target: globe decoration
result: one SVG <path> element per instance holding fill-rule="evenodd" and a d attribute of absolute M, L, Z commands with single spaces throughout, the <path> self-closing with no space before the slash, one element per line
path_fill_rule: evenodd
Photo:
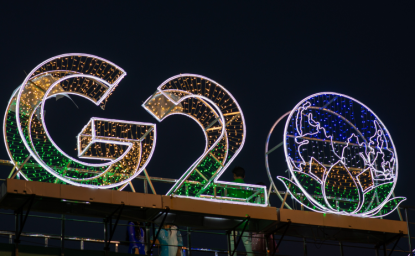
<path fill-rule="evenodd" d="M 365 217 L 382 217 L 394 211 L 407 198 L 401 197 L 395 197 L 391 198 L 398 178 L 398 162 L 396 150 L 390 134 L 380 119 L 366 106 L 360 102 L 346 95 L 325 92 L 312 95 L 306 98 L 296 105 L 289 115 L 285 126 L 283 142 L 286 161 L 290 170 L 291 178 L 277 177 L 285 186 L 292 197 L 305 207 L 313 211 Z"/>

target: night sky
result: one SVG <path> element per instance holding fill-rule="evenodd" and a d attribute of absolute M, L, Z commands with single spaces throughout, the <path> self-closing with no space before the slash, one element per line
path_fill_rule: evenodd
<path fill-rule="evenodd" d="M 240 105 L 246 120 L 247 134 L 245 146 L 221 179 L 232 181 L 232 168 L 237 165 L 246 168 L 246 183 L 269 182 L 266 174 L 264 154 L 266 138 L 273 123 L 282 115 L 293 108 L 299 101 L 314 93 L 328 91 L 346 94 L 364 103 L 378 115 L 390 132 L 398 152 L 399 164 L 399 178 L 394 194 L 408 197 L 407 205 L 415 205 L 413 193 L 413 163 L 414 97 L 415 41 L 414 2 L 402 1 L 386 4 L 375 2 L 368 4 L 311 3 L 268 2 L 258 3 L 243 1 L 146 2 L 142 1 L 50 1 L 3 1 L 0 6 L 0 69 L 2 88 L 0 96 L 0 109 L 5 109 L 12 93 L 34 67 L 48 58 L 65 53 L 88 53 L 110 60 L 128 72 L 107 102 L 105 112 L 87 100 L 71 95 L 78 108 L 69 99 L 49 100 L 46 105 L 46 121 L 52 137 L 64 151 L 76 157 L 76 136 L 91 117 L 98 117 L 145 122 L 158 122 L 140 106 L 164 80 L 181 73 L 191 73 L 203 75 L 220 83 L 233 95 Z M 173 115 L 157 125 L 158 138 L 155 152 L 147 168 L 150 176 L 170 178 L 178 178 L 204 150 L 204 137 L 198 125 L 188 117 Z M 285 175 L 286 167 L 282 147 L 271 155 L 272 176 Z M 282 141 L 282 124 L 276 128 L 271 141 L 271 147 Z M 10 167 L 0 166 L 0 180 L 7 177 Z M 156 184 L 157 194 L 166 193 L 169 185 Z M 9 159 L 4 146 L 0 148 L 0 159 Z M 135 187 L 142 191 L 142 181 L 135 180 Z M 314 252 L 329 252 L 332 248 L 323 248 Z M 281 204 L 275 197 L 274 206 Z M 0 230 L 8 228 L 3 226 L 0 220 Z"/>

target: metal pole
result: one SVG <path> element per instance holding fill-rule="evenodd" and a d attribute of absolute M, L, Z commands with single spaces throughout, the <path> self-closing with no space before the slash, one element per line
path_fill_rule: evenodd
<path fill-rule="evenodd" d="M 12 244 L 13 241 L 12 240 L 13 235 L 9 235 L 9 244 Z"/>
<path fill-rule="evenodd" d="M 145 248 L 145 252 L 149 251 L 150 249 L 151 244 L 150 239 L 150 227 L 148 223 L 145 224 L 146 234 L 145 232 L 146 246 L 148 248 Z M 145 180 L 144 182 L 146 182 Z"/>
<path fill-rule="evenodd" d="M 304 203 L 303 202 L 304 198 L 302 195 L 300 198 L 301 202 L 302 203 Z M 304 211 L 304 207 L 303 204 L 302 204 L 301 205 L 301 211 Z"/>
<path fill-rule="evenodd" d="M 105 250 L 107 245 L 108 239 L 108 232 L 107 228 L 108 230 L 107 224 L 108 220 L 106 219 L 104 219 L 104 242 L 105 240 L 104 245 L 105 255 L 108 255 L 108 251 L 106 250 Z"/>
<path fill-rule="evenodd" d="M 148 183 L 153 193 L 153 194 L 157 194 L 150 178 L 145 168 L 143 171 L 147 180 Z"/>
<path fill-rule="evenodd" d="M 14 242 L 15 246 L 15 256 L 18 256 L 19 255 L 18 246 L 19 241 L 17 240 L 19 227 L 18 219 L 19 215 L 18 217 L 18 213 L 19 212 L 15 211 L 15 244 Z"/>
<path fill-rule="evenodd" d="M 148 191 L 148 184 L 146 179 L 143 180 L 144 184 L 144 193 L 146 193 L 147 195 Z"/>
<path fill-rule="evenodd" d="M 153 254 L 153 245 L 157 239 L 155 229 L 155 225 L 153 221 L 151 224 L 152 229 L 152 233 L 153 241 L 150 243 L 148 249 L 150 253 L 151 250 L 151 254 L 149 253 L 146 254 L 151 255 Z M 162 229 L 162 225 L 161 227 L 160 225 L 159 230 Z"/>
<path fill-rule="evenodd" d="M 235 229 L 232 231 L 233 239 L 233 250 L 231 254 L 231 256 L 233 256 L 234 252 L 238 251 L 237 250 L 236 242 L 237 242 L 236 238 L 237 234 L 237 232 Z"/>
<path fill-rule="evenodd" d="M 81 240 L 80 245 L 80 250 L 84 250 L 84 240 Z"/>
<path fill-rule="evenodd" d="M 61 226 L 61 256 L 64 256 L 64 240 L 65 238 L 64 239 L 65 231 L 65 217 L 64 219 L 65 215 L 63 214 L 62 213 Z"/>
<path fill-rule="evenodd" d="M 378 256 L 379 256 L 379 252 L 378 247 L 375 247 L 375 255 Z"/>
<path fill-rule="evenodd" d="M 230 233 L 228 230 L 227 235 L 227 244 L 228 252 L 228 256 L 230 256 L 231 250 L 230 234 Z"/>
<path fill-rule="evenodd" d="M 19 173 L 21 168 L 23 168 L 23 167 L 27 162 L 30 159 L 31 155 L 29 155 L 21 165 L 17 168 L 16 168 L 16 164 L 12 170 L 13 171 L 15 168 L 17 169 L 13 175 L 10 178 L 10 176 L 12 172 L 11 173 L 10 173 L 8 178 L 13 179 L 14 179 L 14 178 L 17 174 L 17 179 L 20 179 L 20 177 Z"/>
<path fill-rule="evenodd" d="M 401 221 L 403 221 L 402 215 L 400 209 L 400 207 L 397 208 L 397 209 L 400 220 Z M 395 197 L 395 193 L 394 192 L 392 193 L 393 197 Z"/>
<path fill-rule="evenodd" d="M 408 244 L 411 255 L 412 253 L 412 248 L 411 239 L 409 221 L 408 213 L 408 209 L 406 207 L 405 210 L 405 216 L 407 224 L 408 234 Z"/>
<path fill-rule="evenodd" d="M 343 256 L 344 254 L 343 250 L 343 246 L 342 242 L 339 242 L 340 250 L 340 255 Z"/>
<path fill-rule="evenodd" d="M 386 245 L 384 243 L 383 246 L 384 256 L 388 256 L 387 255 Z"/>
<path fill-rule="evenodd" d="M 134 187 L 131 181 L 130 180 L 128 184 L 130 185 L 131 190 L 135 193 L 136 192 Z"/>
<path fill-rule="evenodd" d="M 304 252 L 304 256 L 307 256 L 307 249 L 306 238 L 303 238 L 303 244 Z"/>
<path fill-rule="evenodd" d="M 48 247 L 48 239 L 49 238 L 45 237 L 45 247 Z"/>
<path fill-rule="evenodd" d="M 188 251 L 188 255 L 186 256 L 191 256 L 191 231 L 189 227 L 187 227 L 187 239 Z"/>
<path fill-rule="evenodd" d="M 286 192 L 280 208 L 282 209 L 284 207 L 287 197 L 289 193 L 288 190 Z M 289 190 L 291 186 L 291 182 L 288 186 L 288 188 Z"/>
<path fill-rule="evenodd" d="M 266 234 L 265 234 L 263 235 L 264 239 L 265 247 L 266 251 L 265 256 L 269 256 L 270 255 L 269 251 L 270 249 L 268 245 L 268 241 L 269 237 L 268 236 L 270 235 Z"/>

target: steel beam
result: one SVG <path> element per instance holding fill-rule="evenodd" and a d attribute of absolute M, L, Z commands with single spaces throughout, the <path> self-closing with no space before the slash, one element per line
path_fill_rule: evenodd
<path fill-rule="evenodd" d="M 20 236 L 22 232 L 32 205 L 36 194 L 32 194 L 15 212 L 15 241 L 14 239 L 15 245 L 15 256 L 18 256 L 19 253 L 18 246 L 20 242 Z M 26 204 L 28 204 L 28 207 L 25 215 L 23 218 L 23 209 Z"/>
<path fill-rule="evenodd" d="M 153 228 L 153 235 L 155 231 L 154 224 L 154 220 L 156 220 L 161 214 L 165 214 L 164 215 L 163 219 L 160 225 L 156 235 L 153 238 L 153 240 L 151 246 L 148 248 L 147 255 L 152 255 L 152 251 L 156 241 L 158 238 L 160 232 L 163 226 L 168 213 L 170 209 L 167 206 L 166 209 L 160 214 L 155 218 L 153 220 L 153 224 L 152 222 Z"/>
<path fill-rule="evenodd" d="M 123 210 L 124 206 L 124 204 L 122 204 L 114 210 L 104 221 L 105 225 L 104 229 L 105 235 L 105 247 L 104 245 L 105 254 L 108 255 L 110 248 L 109 246 L 113 237 L 114 234 L 119 220 Z M 113 215 L 118 211 L 119 212 L 114 225 L 113 227 L 112 223 L 112 219 Z M 107 231 L 107 226 L 108 224 L 108 230 Z M 109 233 L 108 235 L 108 231 L 109 230 Z"/>

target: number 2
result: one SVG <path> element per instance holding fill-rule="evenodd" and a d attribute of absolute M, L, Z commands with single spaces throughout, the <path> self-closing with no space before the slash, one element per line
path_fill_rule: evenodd
<path fill-rule="evenodd" d="M 219 181 L 218 180 L 242 149 L 245 141 L 246 133 L 245 123 L 242 111 L 234 97 L 222 86 L 213 80 L 199 75 L 189 74 L 182 74 L 169 78 L 158 87 L 156 92 L 144 102 L 143 107 L 160 122 L 170 115 L 181 114 L 189 117 L 196 121 L 204 132 L 206 143 L 204 152 L 183 174 L 167 193 L 169 195 L 199 199 L 222 200 L 240 204 L 252 204 L 266 206 L 267 198 L 266 187 L 256 185 Z"/>

